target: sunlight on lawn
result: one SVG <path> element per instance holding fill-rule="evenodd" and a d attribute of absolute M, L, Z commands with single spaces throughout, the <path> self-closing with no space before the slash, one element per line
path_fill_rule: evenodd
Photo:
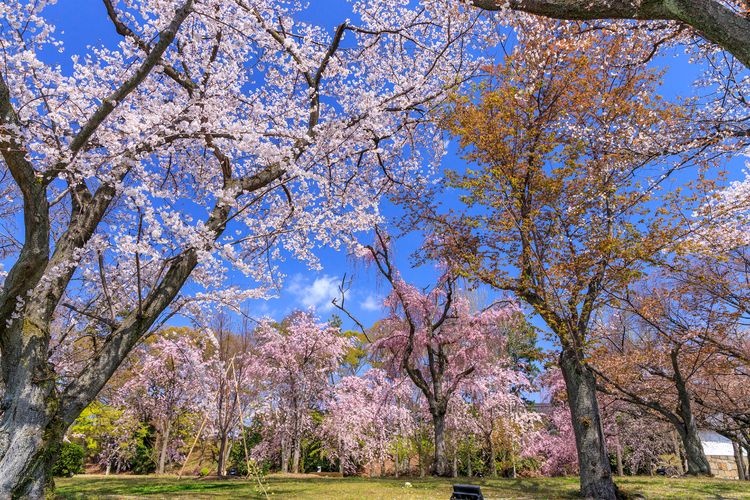
<path fill-rule="evenodd" d="M 576 498 L 579 483 L 576 477 L 503 479 L 460 478 L 456 480 L 427 478 L 385 479 L 350 478 L 292 477 L 272 474 L 263 482 L 272 498 L 390 499 L 395 498 L 411 499 L 450 498 L 452 482 L 468 482 L 481 485 L 485 498 Z M 173 476 L 110 476 L 89 475 L 57 480 L 59 499 L 96 498 L 128 498 L 144 496 L 155 498 L 264 498 L 257 482 L 246 480 L 224 480 L 187 478 L 179 479 Z M 659 499 L 750 498 L 750 490 L 745 482 L 712 479 L 676 479 L 641 477 L 627 477 L 616 480 L 621 489 L 630 496 Z M 407 480 L 412 487 L 404 486 Z"/>

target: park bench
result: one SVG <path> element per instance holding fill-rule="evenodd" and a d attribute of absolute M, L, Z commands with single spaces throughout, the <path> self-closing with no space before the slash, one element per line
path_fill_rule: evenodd
<path fill-rule="evenodd" d="M 475 485 L 461 484 L 453 484 L 453 492 L 450 500 L 484 500 L 481 490 L 480 486 Z"/>

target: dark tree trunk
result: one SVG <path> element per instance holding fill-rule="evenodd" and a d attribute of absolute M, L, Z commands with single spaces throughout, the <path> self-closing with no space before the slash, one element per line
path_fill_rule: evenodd
<path fill-rule="evenodd" d="M 301 439 L 300 424 L 301 415 L 300 406 L 297 397 L 294 382 L 292 382 L 292 390 L 294 395 L 292 399 L 292 416 L 293 420 L 292 424 L 291 447 L 290 451 L 292 463 L 291 466 L 291 471 L 294 473 L 299 473 Z"/>
<path fill-rule="evenodd" d="M 219 378 L 216 417 L 217 415 L 217 430 L 219 447 L 217 461 L 217 477 L 223 477 L 226 475 L 228 451 L 229 431 L 232 419 L 230 414 L 231 410 L 230 398 L 227 378 L 228 370 L 225 370 L 220 379 Z M 219 325 L 219 335 L 223 335 L 223 324 Z M 225 361 L 226 356 L 224 352 L 220 353 L 222 361 Z M 223 317 L 220 317 L 219 321 L 223 321 Z"/>
<path fill-rule="evenodd" d="M 742 449 L 734 439 L 732 442 L 734 456 L 737 467 L 738 473 L 738 479 L 742 481 L 746 480 L 746 473 L 744 460 L 742 454 Z"/>
<path fill-rule="evenodd" d="M 673 350 L 670 354 L 673 367 L 674 379 L 678 394 L 679 402 L 678 412 L 681 420 L 681 425 L 677 426 L 677 430 L 681 437 L 687 460 L 687 474 L 692 475 L 711 475 L 711 471 L 709 463 L 705 455 L 692 409 L 691 397 L 681 373 L 678 361 L 678 350 Z"/>
<path fill-rule="evenodd" d="M 679 469 L 682 474 L 684 474 L 686 469 L 685 464 L 684 456 L 682 452 L 677 433 L 675 428 L 671 431 L 674 453 L 679 464 Z"/>
<path fill-rule="evenodd" d="M 612 479 L 611 469 L 603 435 L 601 431 L 600 416 L 596 394 L 596 381 L 593 373 L 579 358 L 576 351 L 571 348 L 564 348 L 560 356 L 560 365 L 566 385 L 566 390 L 570 407 L 572 423 L 576 441 L 581 488 L 581 495 L 585 498 L 612 500 L 617 497 L 616 488 Z"/>
<path fill-rule="evenodd" d="M 711 471 L 709 463 L 705 455 L 697 428 L 693 421 L 691 425 L 682 425 L 678 426 L 678 433 L 682 441 L 687 463 L 687 469 L 686 473 L 689 475 L 711 475 Z"/>
<path fill-rule="evenodd" d="M 471 446 L 467 446 L 467 476 L 472 478 L 473 474 L 472 465 L 472 461 Z"/>
<path fill-rule="evenodd" d="M 54 311 L 77 268 L 75 254 L 90 240 L 116 192 L 112 184 L 101 184 L 92 196 L 87 187 L 73 186 L 71 190 L 83 196 L 72 196 L 71 220 L 64 232 L 54 242 L 54 251 L 51 257 L 50 223 L 47 183 L 34 169 L 21 136 L 15 132 L 16 127 L 23 128 L 16 115 L 8 86 L 0 74 L 0 128 L 4 129 L 0 142 L 0 154 L 23 195 L 24 243 L 17 259 L 4 281 L 0 295 L 0 446 L 0 498 L 41 498 L 52 495 L 53 485 L 49 470 L 59 451 L 64 431 L 93 399 L 130 349 L 171 301 L 194 267 L 181 274 L 185 261 L 177 258 L 177 265 L 169 268 L 163 281 L 152 290 L 148 309 L 138 319 L 143 328 L 136 339 L 130 335 L 130 323 L 125 319 L 123 330 L 114 331 L 108 344 L 61 394 L 57 390 L 55 373 L 48 360 L 50 340 L 49 327 Z M 192 11 L 192 0 L 187 0 L 160 34 L 158 40 L 132 76 L 120 85 L 70 142 L 72 155 L 85 147 L 98 126 L 115 109 L 110 100 L 120 102 L 145 80 L 171 44 L 182 23 Z M 128 172 L 127 166 L 109 172 L 115 182 L 121 181 Z M 210 225 L 215 231 L 225 224 L 225 218 Z M 19 310 L 18 297 L 24 297 L 25 305 Z"/>
<path fill-rule="evenodd" d="M 434 412 L 432 416 L 433 417 L 434 435 L 434 459 L 432 467 L 432 472 L 434 475 L 443 477 L 449 474 L 448 466 L 446 458 L 445 445 L 445 413 L 439 412 Z"/>

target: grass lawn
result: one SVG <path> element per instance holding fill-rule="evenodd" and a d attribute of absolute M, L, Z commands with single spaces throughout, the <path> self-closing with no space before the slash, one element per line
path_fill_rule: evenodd
<path fill-rule="evenodd" d="M 335 478 L 271 475 L 264 482 L 271 498 L 395 499 L 449 499 L 453 482 L 468 482 L 481 485 L 485 498 L 576 498 L 578 487 L 577 478 L 489 479 L 460 479 L 456 480 L 428 478 L 399 479 Z M 255 481 L 232 479 L 225 480 L 188 478 L 178 479 L 172 476 L 116 476 L 83 475 L 72 478 L 56 479 L 58 499 L 80 499 L 101 498 L 118 499 L 140 497 L 171 499 L 244 498 L 265 498 Z M 750 498 L 750 483 L 715 479 L 678 479 L 642 477 L 624 477 L 616 481 L 625 493 L 650 499 L 695 499 Z M 412 484 L 411 488 L 404 487 L 407 480 Z"/>

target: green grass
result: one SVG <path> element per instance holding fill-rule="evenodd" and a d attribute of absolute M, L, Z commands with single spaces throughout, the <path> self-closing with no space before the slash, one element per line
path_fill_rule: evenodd
<path fill-rule="evenodd" d="M 449 499 L 453 482 L 468 482 L 481 485 L 485 498 L 529 498 L 560 499 L 577 497 L 578 481 L 575 477 L 553 478 L 496 479 L 461 478 L 454 480 L 429 478 L 423 479 L 413 478 L 403 479 L 331 478 L 271 475 L 264 482 L 271 498 L 374 499 Z M 166 499 L 249 498 L 264 499 L 256 481 L 230 479 L 226 480 L 186 478 L 181 479 L 171 476 L 111 476 L 83 475 L 72 478 L 56 480 L 59 499 L 119 499 L 139 497 Z M 627 494 L 652 499 L 726 499 L 750 498 L 750 483 L 716 479 L 626 477 L 617 479 L 618 486 Z M 407 480 L 413 487 L 404 487 Z"/>

